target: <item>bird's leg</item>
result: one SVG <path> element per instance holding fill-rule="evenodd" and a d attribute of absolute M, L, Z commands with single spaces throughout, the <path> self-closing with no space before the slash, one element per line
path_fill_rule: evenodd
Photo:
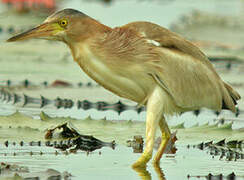
<path fill-rule="evenodd" d="M 161 143 L 156 155 L 155 156 L 153 162 L 155 163 L 159 163 L 160 160 L 164 152 L 166 147 L 171 135 L 170 130 L 168 126 L 166 121 L 165 120 L 164 116 L 160 119 L 159 124 L 162 135 Z"/>
<path fill-rule="evenodd" d="M 133 167 L 145 167 L 147 162 L 151 159 L 152 155 L 155 137 L 155 135 L 159 121 L 162 116 L 163 110 L 163 100 L 164 94 L 163 90 L 159 87 L 157 85 L 153 91 L 149 98 L 148 99 L 147 106 L 147 110 L 146 129 L 146 146 L 144 151 L 140 158 L 133 164 Z"/>

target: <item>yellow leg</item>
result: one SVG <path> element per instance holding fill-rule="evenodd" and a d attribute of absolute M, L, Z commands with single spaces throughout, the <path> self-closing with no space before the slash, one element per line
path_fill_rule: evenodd
<path fill-rule="evenodd" d="M 155 87 L 155 88 L 148 100 L 147 105 L 147 110 L 146 129 L 146 146 L 144 151 L 140 158 L 134 163 L 132 167 L 134 168 L 139 167 L 145 167 L 147 162 L 151 159 L 152 155 L 155 137 L 155 135 L 160 118 L 161 119 L 163 111 L 163 95 L 164 95 L 162 91 L 164 91 L 159 87 Z"/>
<path fill-rule="evenodd" d="M 160 129 L 162 134 L 162 138 L 161 143 L 156 155 L 155 156 L 153 162 L 157 164 L 158 164 L 164 152 L 166 147 L 171 135 L 170 130 L 164 117 L 162 117 L 159 122 Z"/>

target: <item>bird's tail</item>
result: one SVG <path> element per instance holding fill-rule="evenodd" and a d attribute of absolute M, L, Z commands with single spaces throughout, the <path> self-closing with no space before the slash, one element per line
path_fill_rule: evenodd
<path fill-rule="evenodd" d="M 224 82 L 222 83 L 224 83 L 225 91 L 226 93 L 224 93 L 223 100 L 222 109 L 228 109 L 232 111 L 232 112 L 236 112 L 236 110 L 235 106 L 237 103 L 237 102 L 241 97 L 238 92 L 233 89 L 230 85 Z M 227 92 L 226 91 L 227 89 Z"/>

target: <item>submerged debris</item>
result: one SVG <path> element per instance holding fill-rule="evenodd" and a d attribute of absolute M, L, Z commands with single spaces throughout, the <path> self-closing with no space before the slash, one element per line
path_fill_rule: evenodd
<path fill-rule="evenodd" d="M 166 148 L 164 152 L 166 154 L 175 154 L 177 150 L 176 146 L 175 148 L 175 143 L 177 140 L 176 133 L 178 132 L 176 131 L 172 133 L 168 142 Z M 161 143 L 161 137 L 158 137 L 156 140 L 155 144 L 155 148 L 158 149 Z"/>
<path fill-rule="evenodd" d="M 0 146 L 6 148 L 6 151 L 0 152 L 0 155 L 6 156 L 31 155 L 29 156 L 38 155 L 53 154 L 57 155 L 59 154 L 63 154 L 67 155 L 71 153 L 76 153 L 80 150 L 88 153 L 101 148 L 105 146 L 115 149 L 116 144 L 115 141 L 109 142 L 104 142 L 92 136 L 83 135 L 69 122 L 67 122 L 50 129 L 48 129 L 45 135 L 45 139 L 48 141 L 34 141 L 26 142 L 22 141 L 18 142 L 12 142 L 8 140 L 4 141 Z M 14 151 L 7 151 L 14 147 Z M 35 147 L 33 152 L 33 146 Z"/>
<path fill-rule="evenodd" d="M 28 88 L 32 88 L 55 87 L 80 87 L 78 88 L 85 87 L 90 87 L 88 88 L 95 87 L 100 87 L 98 86 L 100 85 L 89 82 L 85 83 L 79 82 L 75 84 L 67 81 L 61 80 L 56 80 L 52 82 L 49 82 L 45 81 L 40 83 L 36 83 L 31 81 L 27 79 L 25 79 L 25 80 L 17 82 L 16 81 L 8 80 L 0 80 L 0 87 L 5 88 L 11 89 Z"/>
<path fill-rule="evenodd" d="M 16 172 L 21 173 L 19 172 L 23 173 L 24 171 L 24 173 L 29 172 L 29 171 L 28 167 L 16 165 L 17 164 L 10 164 L 3 162 L 1 162 L 0 165 L 0 175 L 9 174 L 11 172 Z"/>
<path fill-rule="evenodd" d="M 128 140 L 126 141 L 127 147 L 131 147 L 133 148 L 133 152 L 136 153 L 141 153 L 143 152 L 143 148 L 144 142 L 142 136 L 138 135 L 139 136 L 134 136 L 133 140 Z M 172 133 L 169 141 L 167 145 L 164 153 L 167 154 L 175 154 L 177 150 L 175 146 L 175 143 L 177 139 L 176 135 L 177 131 L 173 133 Z M 161 141 L 161 137 L 158 137 L 155 142 L 154 148 L 157 149 L 159 148 Z"/>
<path fill-rule="evenodd" d="M 59 125 L 58 126 L 47 130 L 47 133 L 45 135 L 45 139 L 51 139 L 55 137 L 62 138 L 71 138 L 78 137 L 80 135 L 77 131 L 73 126 L 71 122 L 66 122 L 66 123 Z M 60 132 L 57 132 L 58 131 Z"/>
<path fill-rule="evenodd" d="M 237 180 L 235 179 L 241 180 L 241 179 L 243 180 L 244 178 L 243 176 L 239 176 L 237 175 L 233 172 L 229 174 L 225 176 L 226 175 L 220 174 L 214 175 L 210 173 L 209 174 L 204 176 L 200 175 L 187 175 L 187 178 L 190 179 L 202 178 L 206 178 L 208 180 Z"/>
<path fill-rule="evenodd" d="M 37 180 L 42 179 L 55 180 L 59 180 L 63 179 L 65 180 L 69 180 L 72 175 L 69 173 L 65 171 L 66 172 L 61 173 L 53 169 L 48 169 L 44 171 L 36 172 L 30 172 L 29 168 L 25 166 L 21 166 L 14 164 L 10 164 L 2 162 L 0 165 L 0 179 L 5 178 L 3 179 L 14 180 Z"/>
<path fill-rule="evenodd" d="M 72 85 L 72 84 L 66 81 L 60 80 L 56 80 L 50 85 L 53 87 L 71 87 Z"/>
<path fill-rule="evenodd" d="M 115 147 L 115 141 L 109 142 L 111 143 L 105 142 L 104 142 L 92 136 L 85 135 L 81 135 L 71 122 L 67 122 L 65 123 L 57 126 L 57 127 L 49 129 L 45 135 L 45 139 L 51 139 L 60 138 L 64 139 L 69 143 L 65 143 L 65 141 L 60 141 L 59 144 L 47 144 L 46 142 L 46 145 L 51 146 L 53 146 L 64 151 L 70 149 L 72 152 L 76 152 L 77 150 L 81 150 L 90 152 L 101 148 L 105 146 L 110 146 L 113 150 Z"/>
<path fill-rule="evenodd" d="M 48 105 L 52 105 L 58 108 L 62 108 L 67 109 L 73 108 L 75 106 L 79 109 L 89 110 L 90 109 L 96 109 L 99 111 L 113 110 L 117 112 L 119 114 L 127 110 L 133 110 L 137 112 L 138 114 L 146 110 L 144 106 L 140 107 L 136 106 L 130 106 L 120 101 L 117 102 L 112 104 L 107 102 L 101 101 L 95 102 L 91 102 L 87 100 L 80 101 L 74 102 L 73 100 L 69 99 L 63 99 L 59 97 L 53 100 L 51 100 L 42 96 L 39 98 L 31 97 L 27 95 L 22 96 L 15 93 L 11 93 L 7 90 L 3 88 L 0 91 L 0 100 L 8 102 L 12 102 L 14 104 L 21 102 L 22 102 L 22 106 L 26 106 L 30 104 L 35 104 L 40 105 L 40 109 Z M 244 113 L 244 111 L 237 108 L 236 116 L 237 116 Z M 201 110 L 197 110 L 192 112 L 197 116 L 201 113 Z"/>
<path fill-rule="evenodd" d="M 1 157 L 2 156 L 23 156 L 28 155 L 32 156 L 41 155 L 57 155 L 61 154 L 68 155 L 72 153 L 78 153 L 78 150 L 84 151 L 89 154 L 91 152 L 97 149 L 99 149 L 105 146 L 110 146 L 113 150 L 115 147 L 115 143 L 114 141 L 110 143 L 103 142 L 91 136 L 82 136 L 74 138 L 63 140 L 52 141 L 48 141 L 44 142 L 38 141 L 24 142 L 22 141 L 18 143 L 16 142 L 11 142 L 7 141 L 2 145 L 10 149 L 14 148 L 11 146 L 15 146 L 19 147 L 13 152 L 12 151 L 6 152 L 0 152 Z M 32 149 L 33 146 L 37 148 L 33 151 L 27 149 Z M 54 148 L 56 148 L 54 150 L 50 150 Z M 98 153 L 101 154 L 101 152 Z M 47 149 L 44 148 L 49 148 Z"/>
<path fill-rule="evenodd" d="M 143 146 L 144 142 L 142 136 L 138 135 L 136 136 L 134 136 L 133 140 L 127 140 L 127 147 L 131 147 L 133 148 L 133 152 L 136 153 L 142 153 L 143 151 Z"/>
<path fill-rule="evenodd" d="M 212 141 L 204 143 L 205 142 L 199 143 L 201 144 L 194 145 L 191 147 L 196 148 L 197 148 L 201 150 L 205 150 L 214 158 L 215 156 L 219 156 L 220 161 L 221 160 L 224 158 L 228 161 L 235 161 L 239 159 L 244 159 L 243 145 L 243 141 L 241 140 L 233 140 L 226 142 L 226 140 L 224 139 L 215 143 Z M 189 148 L 192 146 L 188 145 L 187 147 Z"/>

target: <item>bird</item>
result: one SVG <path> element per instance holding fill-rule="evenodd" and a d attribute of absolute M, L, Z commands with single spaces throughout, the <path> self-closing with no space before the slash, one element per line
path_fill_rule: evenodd
<path fill-rule="evenodd" d="M 159 163 L 171 135 L 170 129 L 166 121 L 166 117 L 180 114 L 184 112 L 198 110 L 202 108 L 206 108 L 218 111 L 226 109 L 236 113 L 236 107 L 237 101 L 241 98 L 238 92 L 234 90 L 231 86 L 222 80 L 205 54 L 195 45 L 181 36 L 161 26 L 154 23 L 143 21 L 132 22 L 128 24 L 117 27 L 110 27 L 79 11 L 74 9 L 63 9 L 51 15 L 41 24 L 27 31 L 14 36 L 8 39 L 7 42 L 11 42 L 36 38 L 60 41 L 64 42 L 70 49 L 74 60 L 86 74 L 106 89 L 123 98 L 128 99 L 137 103 L 141 106 L 146 106 L 146 129 L 145 136 L 146 142 L 144 150 L 140 157 L 133 163 L 132 167 L 137 168 L 145 168 L 147 164 L 152 158 L 156 131 L 158 127 L 160 128 L 162 141 L 152 161 L 155 165 Z"/>

